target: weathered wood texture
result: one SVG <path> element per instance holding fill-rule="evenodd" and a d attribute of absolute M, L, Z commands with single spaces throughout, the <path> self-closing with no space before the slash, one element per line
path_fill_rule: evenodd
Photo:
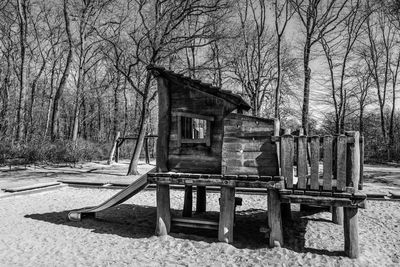
<path fill-rule="evenodd" d="M 333 158 L 332 160 L 333 151 L 332 146 L 333 140 L 332 136 L 328 135 L 324 136 L 323 145 L 323 190 L 328 190 L 328 191 L 332 189 L 332 174 Z"/>
<path fill-rule="evenodd" d="M 343 209 L 342 205 L 340 206 L 333 206 L 331 207 L 332 211 L 332 222 L 339 225 L 343 225 Z"/>
<path fill-rule="evenodd" d="M 220 210 L 219 225 L 218 240 L 224 242 L 229 243 L 233 242 L 233 231 L 235 203 L 235 188 L 231 187 L 221 186 L 221 191 Z"/>
<path fill-rule="evenodd" d="M 158 106 L 159 110 L 158 127 L 159 136 L 157 140 L 157 145 L 156 162 L 158 171 L 163 172 L 168 171 L 168 162 L 169 142 L 171 114 L 171 107 L 170 90 L 168 85 L 167 80 L 161 77 L 157 77 L 158 89 Z"/>
<path fill-rule="evenodd" d="M 320 151 L 320 147 L 319 136 L 313 136 L 311 139 L 310 147 L 311 153 L 311 160 L 310 158 L 311 166 L 311 176 L 310 181 L 311 179 L 310 185 L 310 189 L 313 190 L 319 190 L 319 167 Z"/>
<path fill-rule="evenodd" d="M 346 136 L 344 135 L 340 135 L 337 137 L 337 141 L 336 143 L 337 147 L 336 156 L 336 174 L 337 184 L 336 186 L 338 191 L 344 191 L 346 187 L 346 167 L 347 143 Z"/>
<path fill-rule="evenodd" d="M 230 103 L 212 95 L 196 90 L 190 87 L 185 87 L 178 83 L 171 82 L 170 88 L 171 96 L 171 110 L 172 114 L 171 121 L 171 132 L 169 142 L 169 147 L 168 166 L 169 170 L 179 172 L 206 173 L 214 174 L 221 173 L 221 162 L 223 129 L 223 118 L 226 114 L 228 110 L 233 110 L 234 106 Z M 180 120 L 179 122 L 180 114 L 189 114 L 198 115 L 200 119 L 209 119 L 207 126 L 206 142 L 194 143 L 185 143 L 179 138 L 181 129 Z"/>
<path fill-rule="evenodd" d="M 282 220 L 281 212 L 281 208 L 278 191 L 273 189 L 271 189 L 268 193 L 268 224 L 270 231 L 269 243 L 270 247 L 278 246 L 282 246 L 283 244 Z"/>
<path fill-rule="evenodd" d="M 275 144 L 271 143 L 271 137 L 274 133 L 274 120 L 268 120 L 240 114 L 229 114 L 224 120 L 224 134 L 222 150 L 222 173 L 227 174 L 243 174 L 266 175 L 279 175 L 279 170 L 278 161 Z"/>
<path fill-rule="evenodd" d="M 356 208 L 352 208 L 344 207 L 344 241 L 345 253 L 351 258 L 358 258 L 359 256 L 359 246 L 358 223 L 358 209 Z"/>
<path fill-rule="evenodd" d="M 306 189 L 307 179 L 307 173 L 308 169 L 307 160 L 307 137 L 305 136 L 299 136 L 298 141 L 297 148 L 298 146 L 297 161 L 297 169 L 298 179 L 297 188 L 300 189 Z"/>
<path fill-rule="evenodd" d="M 156 235 L 163 236 L 163 235 L 167 235 L 170 231 L 171 224 L 170 203 L 170 192 L 169 185 L 164 185 L 158 184 L 157 187 L 156 197 L 157 201 L 157 212 L 156 231 Z"/>
<path fill-rule="evenodd" d="M 294 147 L 294 143 L 293 136 L 290 135 L 286 135 L 282 136 L 281 141 L 281 173 L 282 175 L 285 179 L 286 184 L 286 188 L 293 188 L 293 167 Z"/>

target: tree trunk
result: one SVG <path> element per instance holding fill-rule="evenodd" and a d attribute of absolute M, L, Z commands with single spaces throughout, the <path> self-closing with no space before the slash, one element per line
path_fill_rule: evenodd
<path fill-rule="evenodd" d="M 150 87 L 151 78 L 151 74 L 149 71 L 147 74 L 145 86 L 142 101 L 142 109 L 140 121 L 138 137 L 135 146 L 131 161 L 129 167 L 128 174 L 126 175 L 134 175 L 138 174 L 137 166 L 138 164 L 146 133 L 148 112 L 148 104 L 149 104 L 147 100 L 148 94 Z"/>
<path fill-rule="evenodd" d="M 307 40 L 304 49 L 304 88 L 303 97 L 302 118 L 302 127 L 305 131 L 305 135 L 307 135 L 309 131 L 309 105 L 310 87 L 311 71 L 309 67 L 310 47 L 310 37 L 307 37 Z"/>
<path fill-rule="evenodd" d="M 64 0 L 63 6 L 63 10 L 66 29 L 69 44 L 68 49 L 68 53 L 65 68 L 61 78 L 61 80 L 54 97 L 53 106 L 53 110 L 50 130 L 51 140 L 54 141 L 58 136 L 59 128 L 58 130 L 59 110 L 59 103 L 61 98 L 69 75 L 72 58 L 72 36 L 70 30 L 70 26 L 68 10 L 67 8 L 68 4 L 68 0 Z"/>
<path fill-rule="evenodd" d="M 27 85 L 27 74 L 26 53 L 27 31 L 27 3 L 23 0 L 18 0 L 18 16 L 20 36 L 19 42 L 20 46 L 20 64 L 19 69 L 20 67 L 19 80 L 20 84 L 19 93 L 19 97 L 17 111 L 17 122 L 16 120 L 17 125 L 16 140 L 21 141 L 23 137 L 24 131 L 24 122 L 25 112 Z"/>

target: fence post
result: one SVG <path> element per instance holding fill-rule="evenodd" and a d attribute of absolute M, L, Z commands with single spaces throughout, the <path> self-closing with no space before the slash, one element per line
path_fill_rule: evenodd
<path fill-rule="evenodd" d="M 359 255 L 358 216 L 358 208 L 346 207 L 344 209 L 344 241 L 345 253 L 351 258 L 357 258 Z M 348 165 L 346 179 L 346 185 L 353 187 L 355 191 L 359 191 L 358 190 L 360 175 L 360 137 L 359 132 L 346 132 L 346 135 L 354 139 L 354 143 L 348 144 L 347 154 L 348 162 L 347 160 Z"/>
<path fill-rule="evenodd" d="M 120 136 L 120 132 L 118 131 L 117 130 L 115 137 L 110 153 L 109 158 L 107 162 L 108 166 L 109 165 L 113 162 L 112 161 L 114 154 L 116 154 L 115 159 L 116 162 L 118 162 L 118 156 L 117 158 L 118 151 L 118 140 Z M 114 152 L 116 152 L 117 150 L 117 153 Z"/>

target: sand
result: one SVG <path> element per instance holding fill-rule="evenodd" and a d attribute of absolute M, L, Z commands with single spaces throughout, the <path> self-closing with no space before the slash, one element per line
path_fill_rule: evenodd
<path fill-rule="evenodd" d="M 158 237 L 154 235 L 156 210 L 154 190 L 145 190 L 121 205 L 99 213 L 97 219 L 89 219 L 78 222 L 69 222 L 66 218 L 68 211 L 87 206 L 97 205 L 118 192 L 117 190 L 62 187 L 52 191 L 4 198 L 0 198 L 0 266 L 189 266 L 400 266 L 400 202 L 376 201 L 368 201 L 368 209 L 360 210 L 359 223 L 360 248 L 361 254 L 360 259 L 349 259 L 343 255 L 343 227 L 330 222 L 330 213 L 325 211 L 310 213 L 300 212 L 297 205 L 293 205 L 293 220 L 284 224 L 285 245 L 281 248 L 269 248 L 266 241 L 258 228 L 266 224 L 267 197 L 263 195 L 236 195 L 243 198 L 243 205 L 237 208 L 237 221 L 234 234 L 235 242 L 231 244 L 217 243 L 217 233 L 213 231 L 174 229 L 170 236 Z M 207 217 L 218 218 L 218 193 L 207 193 Z M 171 195 L 171 206 L 174 215 L 178 215 L 183 205 L 183 192 L 172 190 Z M 384 185 L 374 183 L 371 177 L 367 184 L 371 188 Z M 394 183 L 389 186 L 399 189 Z"/>
<path fill-rule="evenodd" d="M 231 245 L 218 242 L 214 231 L 191 234 L 190 230 L 183 233 L 176 232 L 166 237 L 154 237 L 155 221 L 155 191 L 149 190 L 143 191 L 124 204 L 106 211 L 99 213 L 96 220 L 90 219 L 79 222 L 70 222 L 66 220 L 67 211 L 86 206 L 96 205 L 114 194 L 116 190 L 64 188 L 55 191 L 23 196 L 17 196 L 0 200 L 0 214 L 1 218 L 0 231 L 0 266 L 156 266 L 161 265 L 174 266 L 178 265 L 207 266 L 267 266 L 319 265 L 334 266 L 395 266 L 400 264 L 400 220 L 398 202 L 386 202 L 370 201 L 368 209 L 359 211 L 361 257 L 355 261 L 343 256 L 343 228 L 330 222 L 330 214 L 326 212 L 310 214 L 293 211 L 294 221 L 285 225 L 285 237 L 286 245 L 282 248 L 268 248 L 266 241 L 257 230 L 265 222 L 266 196 L 248 195 L 239 195 L 243 200 L 243 206 L 238 208 L 237 225 L 235 229 L 235 242 Z M 219 195 L 211 192 L 208 196 L 207 210 L 211 211 L 208 216 L 217 216 Z M 171 206 L 176 214 L 182 207 L 182 191 L 171 191 Z"/>

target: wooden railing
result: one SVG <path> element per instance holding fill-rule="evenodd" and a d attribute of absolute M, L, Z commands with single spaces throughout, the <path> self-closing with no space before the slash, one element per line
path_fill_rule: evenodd
<path fill-rule="evenodd" d="M 290 134 L 286 134 L 280 137 L 273 137 L 273 141 L 280 143 L 280 160 L 281 174 L 285 179 L 286 189 L 295 190 L 298 194 L 301 191 L 312 193 L 316 191 L 337 192 L 346 192 L 350 193 L 362 188 L 363 150 L 363 138 L 359 136 L 359 132 L 347 132 L 346 135 L 340 135 L 334 136 L 330 135 L 320 136 L 294 136 Z M 322 165 L 320 163 L 322 158 Z"/>

